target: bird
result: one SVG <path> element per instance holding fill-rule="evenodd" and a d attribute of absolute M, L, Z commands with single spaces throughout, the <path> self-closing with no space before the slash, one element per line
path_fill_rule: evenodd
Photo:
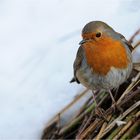
<path fill-rule="evenodd" d="M 88 23 L 87 23 L 82 30 L 82 41 L 78 44 L 80 45 L 77 51 L 76 58 L 74 62 L 73 67 L 74 75 L 70 83 L 75 82 L 80 83 L 84 86 L 89 89 L 93 91 L 93 97 L 97 107 L 98 107 L 94 94 L 95 94 L 95 91 L 105 91 L 109 92 L 110 95 L 113 103 L 115 104 L 116 102 L 111 91 L 112 89 L 116 89 L 123 83 L 128 79 L 132 71 L 133 67 L 131 51 L 132 45 L 127 41 L 123 35 L 117 32 L 110 26 L 106 23 L 102 21 L 92 21 Z"/>

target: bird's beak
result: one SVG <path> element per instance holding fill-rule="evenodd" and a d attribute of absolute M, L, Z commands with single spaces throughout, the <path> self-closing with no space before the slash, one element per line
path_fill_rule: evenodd
<path fill-rule="evenodd" d="M 84 39 L 78 43 L 80 44 L 78 45 L 81 45 L 85 43 L 87 41 Z"/>

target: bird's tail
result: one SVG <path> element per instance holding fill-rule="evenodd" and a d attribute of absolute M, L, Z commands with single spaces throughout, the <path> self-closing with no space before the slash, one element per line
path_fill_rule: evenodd
<path fill-rule="evenodd" d="M 70 80 L 70 83 L 72 83 L 76 81 L 74 77 Z"/>

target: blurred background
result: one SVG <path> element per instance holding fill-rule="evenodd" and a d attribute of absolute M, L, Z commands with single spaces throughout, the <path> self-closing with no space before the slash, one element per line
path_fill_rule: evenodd
<path fill-rule="evenodd" d="M 78 48 L 78 44 L 81 39 L 81 31 L 84 25 L 90 21 L 95 20 L 101 20 L 107 23 L 117 31 L 123 34 L 128 40 L 134 32 L 140 27 L 140 1 L 138 0 L 82 0 L 50 0 L 52 1 L 44 0 L 0 0 L 0 139 L 39 139 L 44 128 L 48 120 L 72 100 L 78 93 L 84 89 L 81 85 L 73 84 L 68 84 L 73 75 L 73 62 Z M 140 60 L 139 49 L 133 61 Z"/>

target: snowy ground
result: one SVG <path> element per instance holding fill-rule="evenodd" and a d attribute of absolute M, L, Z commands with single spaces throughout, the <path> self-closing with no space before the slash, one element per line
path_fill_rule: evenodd
<path fill-rule="evenodd" d="M 140 1 L 138 0 L 76 0 L 50 0 L 52 1 L 44 0 L 1 0 L 0 3 L 0 115 L 0 139 L 39 139 L 47 121 L 57 112 L 63 107 L 70 102 L 77 93 L 83 89 L 83 87 L 75 84 L 69 84 L 69 81 L 73 75 L 72 66 L 78 46 L 78 43 L 81 39 L 80 33 L 83 26 L 88 22 L 92 20 L 101 20 L 106 22 L 119 32 L 120 32 L 128 38 L 131 36 L 134 31 L 140 27 Z"/>

